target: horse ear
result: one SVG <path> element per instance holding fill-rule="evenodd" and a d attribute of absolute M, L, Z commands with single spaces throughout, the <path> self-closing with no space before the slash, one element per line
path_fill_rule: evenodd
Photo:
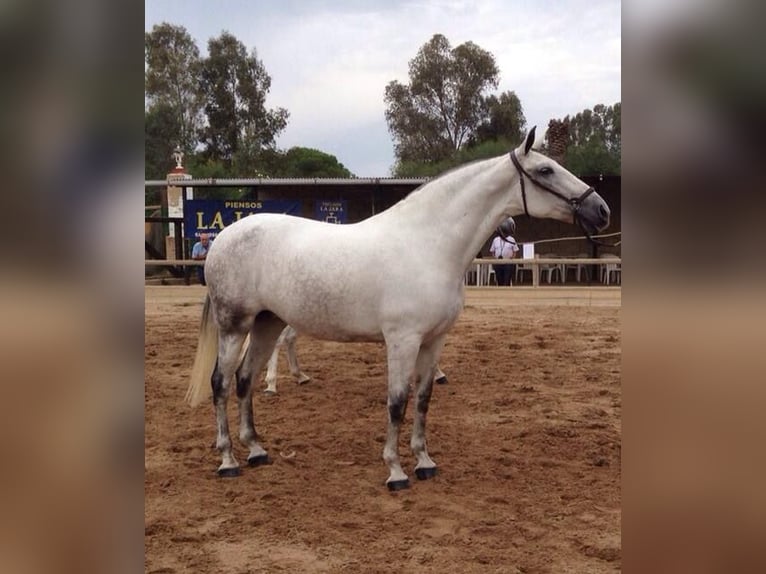
<path fill-rule="evenodd" d="M 525 144 L 524 152 L 526 156 L 534 143 L 535 137 L 536 126 L 533 126 L 528 135 Z"/>

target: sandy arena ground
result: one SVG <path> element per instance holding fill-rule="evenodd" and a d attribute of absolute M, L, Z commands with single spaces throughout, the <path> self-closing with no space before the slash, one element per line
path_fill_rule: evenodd
<path fill-rule="evenodd" d="M 256 429 L 274 464 L 244 469 L 240 478 L 219 479 L 214 472 L 221 460 L 214 449 L 215 423 L 211 405 L 190 409 L 182 400 L 194 355 L 204 290 L 198 286 L 164 287 L 146 287 L 145 368 L 145 570 L 149 573 L 343 572 L 534 573 L 596 573 L 620 571 L 620 446 L 621 388 L 620 290 L 616 288 L 469 289 L 464 313 L 448 336 L 441 363 L 450 383 L 434 388 L 427 430 L 429 452 L 440 468 L 437 478 L 417 482 L 409 444 L 412 404 L 400 440 L 401 461 L 413 484 L 409 490 L 389 494 L 383 484 L 389 472 L 381 458 L 387 418 L 384 346 L 330 343 L 299 336 L 297 349 L 303 370 L 313 378 L 306 386 L 295 385 L 282 355 L 277 397 L 255 392 Z M 231 400 L 229 412 L 236 436 L 236 402 Z M 242 463 L 247 454 L 237 442 L 235 453 Z"/>

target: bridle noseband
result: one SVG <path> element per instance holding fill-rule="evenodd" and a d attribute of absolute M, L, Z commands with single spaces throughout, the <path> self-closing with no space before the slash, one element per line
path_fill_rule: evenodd
<path fill-rule="evenodd" d="M 592 187 L 588 187 L 579 197 L 569 198 L 535 178 L 522 167 L 516 155 L 515 149 L 510 152 L 511 160 L 519 173 L 521 190 L 525 214 L 529 217 L 525 186 L 525 176 L 539 187 L 544 190 L 558 197 L 568 204 L 572 211 L 574 220 L 579 226 L 585 234 L 589 241 L 602 245 L 609 245 L 592 237 L 585 227 L 580 214 L 580 210 L 585 199 L 596 190 Z"/>

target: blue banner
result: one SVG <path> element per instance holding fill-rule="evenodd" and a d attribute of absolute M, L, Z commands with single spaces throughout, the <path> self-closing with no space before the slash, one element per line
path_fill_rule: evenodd
<path fill-rule="evenodd" d="M 301 216 L 301 201 L 269 200 L 185 200 L 184 205 L 184 235 L 188 238 L 197 238 L 202 232 L 215 236 L 226 226 L 253 213 L 265 212 L 274 213 L 284 213 Z"/>
<path fill-rule="evenodd" d="M 347 200 L 341 200 L 333 201 L 331 200 L 323 200 L 315 202 L 315 218 L 320 221 L 341 224 L 346 223 L 347 217 Z"/>

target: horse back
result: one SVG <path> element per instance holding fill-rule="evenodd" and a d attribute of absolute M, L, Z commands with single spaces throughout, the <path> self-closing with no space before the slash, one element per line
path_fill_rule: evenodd
<path fill-rule="evenodd" d="M 270 311 L 299 330 L 319 337 L 340 340 L 379 340 L 381 336 L 379 311 L 383 291 L 380 279 L 380 268 L 374 260 L 375 239 L 357 225 L 334 225 L 291 216 L 275 214 L 258 214 L 249 216 L 224 229 L 211 246 L 206 264 L 206 277 L 212 298 L 219 306 L 236 307 L 243 313 L 253 316 L 264 310 Z"/>

